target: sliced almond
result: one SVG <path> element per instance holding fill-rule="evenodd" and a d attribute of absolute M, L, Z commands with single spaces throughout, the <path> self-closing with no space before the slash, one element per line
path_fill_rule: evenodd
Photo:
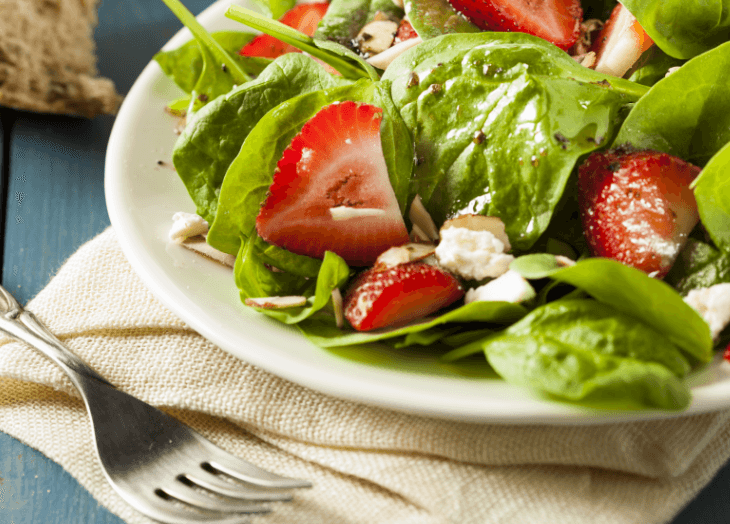
<path fill-rule="evenodd" d="M 570 267 L 575 265 L 576 263 L 575 261 L 565 256 L 561 255 L 556 255 L 555 257 L 557 264 L 561 267 Z"/>
<path fill-rule="evenodd" d="M 499 217 L 468 214 L 464 214 L 456 217 L 445 222 L 440 231 L 453 227 L 465 228 L 474 231 L 486 231 L 490 232 L 505 245 L 504 251 L 507 252 L 511 250 L 510 242 L 505 230 L 505 224 Z"/>
<path fill-rule="evenodd" d="M 334 221 L 335 220 L 344 220 L 374 216 L 382 216 L 386 214 L 385 210 L 374 208 L 357 208 L 345 206 L 338 206 L 330 209 L 330 213 Z"/>
<path fill-rule="evenodd" d="M 416 243 L 410 243 L 405 245 L 393 247 L 382 253 L 377 259 L 374 266 L 376 270 L 382 270 L 394 267 L 399 265 L 422 260 L 428 257 L 434 253 L 436 247 L 432 244 Z"/>
<path fill-rule="evenodd" d="M 435 242 L 439 239 L 439 234 L 435 223 L 423 204 L 419 195 L 416 195 L 411 205 L 409 212 L 409 218 L 413 224 L 414 230 L 418 227 L 419 233 L 423 233 L 425 235 L 425 239 L 430 241 Z"/>
<path fill-rule="evenodd" d="M 235 256 L 220 251 L 207 244 L 205 237 L 201 235 L 188 238 L 180 242 L 182 246 L 228 267 L 233 268 L 235 263 Z"/>
<path fill-rule="evenodd" d="M 406 51 L 422 42 L 421 37 L 415 37 L 400 42 L 371 57 L 367 58 L 366 61 L 375 67 L 384 70 L 399 56 Z"/>
<path fill-rule="evenodd" d="M 344 328 L 344 320 L 343 297 L 338 287 L 332 290 L 331 297 L 333 306 L 333 310 L 337 328 Z"/>
<path fill-rule="evenodd" d="M 307 303 L 307 298 L 303 296 L 277 296 L 273 297 L 249 298 L 244 300 L 245 305 L 265 309 L 284 309 L 303 306 Z"/>
<path fill-rule="evenodd" d="M 376 20 L 365 25 L 358 34 L 356 38 L 357 45 L 363 54 L 375 55 L 380 53 L 391 47 L 398 29 L 398 24 L 390 20 Z"/>

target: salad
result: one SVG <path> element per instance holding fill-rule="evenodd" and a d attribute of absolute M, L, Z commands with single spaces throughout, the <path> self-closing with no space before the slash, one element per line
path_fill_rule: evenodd
<path fill-rule="evenodd" d="M 173 152 L 173 164 L 197 209 L 197 217 L 184 216 L 176 237 L 204 234 L 206 250 L 233 264 L 234 281 L 245 304 L 299 330 L 321 348 L 342 348 L 377 342 L 401 347 L 440 349 L 444 361 L 483 358 L 503 379 L 569 402 L 604 403 L 625 408 L 683 409 L 692 399 L 683 376 L 706 363 L 730 341 L 730 13 L 720 1 L 699 6 L 682 2 L 549 0 L 544 2 L 471 0 L 348 0 L 303 4 L 285 0 L 260 0 L 263 14 L 232 5 L 226 16 L 255 29 L 208 34 L 177 0 L 164 0 L 196 37 L 192 42 L 154 57 L 186 95 L 168 106 L 187 120 Z"/>

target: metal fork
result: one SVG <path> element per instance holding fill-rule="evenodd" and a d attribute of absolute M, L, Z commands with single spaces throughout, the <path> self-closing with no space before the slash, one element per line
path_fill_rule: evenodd
<path fill-rule="evenodd" d="M 107 479 L 119 495 L 137 510 L 153 519 L 167 523 L 182 524 L 205 522 L 227 524 L 246 522 L 246 514 L 269 512 L 258 502 L 291 500 L 291 494 L 285 490 L 312 486 L 309 482 L 280 476 L 264 470 L 221 449 L 181 422 L 157 409 L 117 389 L 75 355 L 52 334 L 30 311 L 24 310 L 9 292 L 0 285 L 0 332 L 27 343 L 55 362 L 66 374 L 81 394 L 91 419 L 97 454 Z"/>

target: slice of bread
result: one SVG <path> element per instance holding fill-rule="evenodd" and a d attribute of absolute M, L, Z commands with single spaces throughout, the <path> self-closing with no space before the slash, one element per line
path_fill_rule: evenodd
<path fill-rule="evenodd" d="M 95 49 L 93 30 L 97 22 L 97 0 L 0 0 L 0 105 L 31 111 L 78 115 L 90 118 L 99 114 L 115 113 L 121 101 L 111 80 L 97 77 Z"/>

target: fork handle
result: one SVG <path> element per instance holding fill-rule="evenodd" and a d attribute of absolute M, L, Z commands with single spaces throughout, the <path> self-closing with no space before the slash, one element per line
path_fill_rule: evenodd
<path fill-rule="evenodd" d="M 76 386 L 77 380 L 74 374 L 81 374 L 95 379 L 107 385 L 112 386 L 109 382 L 74 354 L 41 323 L 33 313 L 24 309 L 17 301 L 4 287 L 0 286 L 0 332 L 26 343 L 40 352 L 53 361 L 70 377 Z"/>

